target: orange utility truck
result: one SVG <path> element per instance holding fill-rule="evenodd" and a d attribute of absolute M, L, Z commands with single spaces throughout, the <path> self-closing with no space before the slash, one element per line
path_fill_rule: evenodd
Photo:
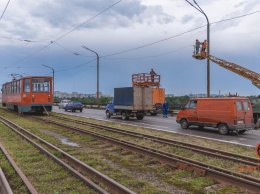
<path fill-rule="evenodd" d="M 186 129 L 190 126 L 197 126 L 200 128 L 207 127 L 211 127 L 218 128 L 220 134 L 226 135 L 230 132 L 237 132 L 239 135 L 250 129 L 254 129 L 253 113 L 250 101 L 248 98 L 240 97 L 226 97 L 224 98 L 194 98 L 190 99 L 186 105 L 179 111 L 176 117 L 176 122 L 181 124 L 182 129 Z"/>

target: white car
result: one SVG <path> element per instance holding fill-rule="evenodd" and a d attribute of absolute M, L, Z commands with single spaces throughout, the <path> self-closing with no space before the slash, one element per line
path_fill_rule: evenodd
<path fill-rule="evenodd" d="M 61 108 L 65 108 L 66 105 L 72 101 L 70 100 L 62 100 L 59 104 L 59 110 Z"/>

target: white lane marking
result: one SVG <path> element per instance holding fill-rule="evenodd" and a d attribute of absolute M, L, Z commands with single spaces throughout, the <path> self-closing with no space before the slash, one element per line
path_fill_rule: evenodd
<path fill-rule="evenodd" d="M 152 128 L 157 127 L 168 129 L 170 128 L 168 127 L 160 126 L 156 125 L 146 124 L 144 123 L 143 125 L 151 126 Z"/>

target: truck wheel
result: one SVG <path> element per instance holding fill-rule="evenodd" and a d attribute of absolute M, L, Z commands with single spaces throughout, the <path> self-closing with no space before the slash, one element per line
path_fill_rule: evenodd
<path fill-rule="evenodd" d="M 145 117 L 142 115 L 137 115 L 136 118 L 137 116 L 137 120 L 141 120 Z"/>
<path fill-rule="evenodd" d="M 121 115 L 123 120 L 129 120 L 129 115 L 128 117 L 126 112 L 122 112 L 122 114 Z"/>
<path fill-rule="evenodd" d="M 237 134 L 242 134 L 247 130 L 241 130 L 237 132 L 239 133 Z"/>
<path fill-rule="evenodd" d="M 227 135 L 229 132 L 229 130 L 226 124 L 220 124 L 218 128 L 220 134 L 225 135 Z"/>
<path fill-rule="evenodd" d="M 106 117 L 109 118 L 111 117 L 111 115 L 109 111 L 107 109 L 106 113 Z"/>
<path fill-rule="evenodd" d="M 181 125 L 182 129 L 187 129 L 189 126 L 188 121 L 186 119 L 182 119 L 184 120 L 181 120 Z"/>

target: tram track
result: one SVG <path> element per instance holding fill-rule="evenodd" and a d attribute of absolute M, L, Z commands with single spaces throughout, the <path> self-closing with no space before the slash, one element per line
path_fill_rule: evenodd
<path fill-rule="evenodd" d="M 29 193 L 36 194 L 38 193 L 31 183 L 18 166 L 13 159 L 9 154 L 2 144 L 0 142 L 0 150 L 4 155 L 16 173 L 22 181 L 25 186 L 27 189 Z M 8 194 L 12 193 L 12 191 L 8 182 L 5 181 L 2 172 L 1 174 L 1 185 L 2 189 L 0 192 L 3 191 L 3 193 Z"/>
<path fill-rule="evenodd" d="M 60 149 L 37 136 L 23 128 L 1 116 L 0 115 L 0 119 L 3 123 L 29 142 L 35 147 L 38 148 L 41 152 L 45 154 L 57 163 L 62 166 L 83 182 L 89 187 L 93 189 L 99 193 L 121 193 L 132 194 L 136 192 L 134 192 L 105 175 L 89 166 Z M 50 150 L 61 153 L 62 159 L 59 158 L 52 154 Z M 39 141 L 41 143 L 35 143 Z M 48 151 L 46 148 L 44 147 L 48 147 Z"/>
<path fill-rule="evenodd" d="M 226 183 L 240 187 L 250 191 L 258 193 L 260 186 L 260 179 L 240 173 L 232 171 L 222 168 L 211 165 L 180 156 L 175 154 L 169 153 L 153 148 L 132 143 L 119 139 L 112 137 L 99 133 L 93 132 L 77 127 L 69 125 L 63 123 L 56 121 L 61 118 L 55 116 L 55 121 L 48 119 L 33 117 L 36 119 L 44 122 L 48 122 L 56 125 L 88 135 L 100 140 L 108 142 L 114 145 L 120 146 L 124 149 L 132 151 L 151 158 L 154 158 L 160 161 L 176 168 L 189 171 L 198 173 L 202 176 L 210 177 L 222 183 Z M 259 163 L 253 161 L 251 157 L 240 157 L 242 158 L 247 158 L 248 161 L 241 159 L 237 160 L 237 162 L 241 162 L 245 164 L 258 165 Z M 106 130 L 119 130 L 116 128 L 111 129 L 110 127 L 92 124 L 91 123 L 91 127 Z M 137 136 L 142 136 L 142 138 L 153 138 L 149 135 L 139 134 L 131 134 Z M 157 139 L 161 142 L 167 140 L 157 137 L 152 139 Z M 80 121 L 82 125 L 86 125 L 86 123 Z M 227 153 L 223 151 L 222 155 Z M 68 117 L 64 119 L 68 121 Z M 129 135 L 128 131 L 125 135 Z M 73 122 L 70 119 L 69 122 Z"/>
<path fill-rule="evenodd" d="M 158 143 L 185 149 L 190 150 L 215 157 L 232 161 L 252 166 L 259 166 L 260 164 L 260 160 L 257 158 L 250 157 L 242 155 L 224 151 L 205 147 L 200 146 L 171 139 L 159 137 L 160 136 L 154 136 L 143 133 L 140 133 L 123 129 L 96 124 L 84 121 L 81 121 L 69 118 L 61 117 L 63 116 L 52 115 L 52 117 L 60 119 L 66 121 L 84 125 L 96 128 L 102 130 L 104 130 L 130 136 L 137 138 L 149 140 Z"/>

